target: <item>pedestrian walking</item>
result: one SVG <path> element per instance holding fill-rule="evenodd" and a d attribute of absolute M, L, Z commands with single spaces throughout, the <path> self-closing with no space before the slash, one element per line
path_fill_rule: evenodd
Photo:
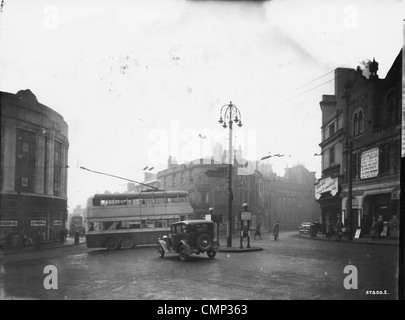
<path fill-rule="evenodd" d="M 61 229 L 59 234 L 60 236 L 60 240 L 61 244 L 63 244 L 65 240 L 65 229 Z"/>
<path fill-rule="evenodd" d="M 377 220 L 374 216 L 370 231 L 370 235 L 372 240 L 374 241 L 376 237 L 377 229 Z"/>
<path fill-rule="evenodd" d="M 329 218 L 326 223 L 326 239 L 331 239 L 332 229 L 333 228 L 331 219 Z"/>
<path fill-rule="evenodd" d="M 261 222 L 257 223 L 255 232 L 254 237 L 255 240 L 257 235 L 258 237 L 259 235 L 259 239 L 261 239 L 261 234 L 260 229 L 261 225 L 260 223 Z"/>
<path fill-rule="evenodd" d="M 381 240 L 381 234 L 383 230 L 384 226 L 383 217 L 380 215 L 378 218 L 377 222 L 376 235 L 377 240 Z"/>
<path fill-rule="evenodd" d="M 273 236 L 275 241 L 279 240 L 278 239 L 279 233 L 279 221 L 277 221 L 275 225 L 273 227 Z"/>
<path fill-rule="evenodd" d="M 42 243 L 43 239 L 43 235 L 42 232 L 38 231 L 37 231 L 35 235 L 35 248 L 36 250 L 40 250 L 41 248 Z"/>
<path fill-rule="evenodd" d="M 336 223 L 336 235 L 337 241 L 341 241 L 343 234 L 343 225 L 342 220 L 341 222 L 339 218 L 338 221 Z"/>

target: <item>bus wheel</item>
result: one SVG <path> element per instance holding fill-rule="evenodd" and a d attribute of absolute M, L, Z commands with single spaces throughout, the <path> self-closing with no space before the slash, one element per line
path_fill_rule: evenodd
<path fill-rule="evenodd" d="M 118 242 L 115 238 L 111 238 L 106 241 L 106 248 L 109 250 L 115 250 L 119 248 Z"/>
<path fill-rule="evenodd" d="M 121 242 L 121 246 L 125 249 L 129 249 L 133 248 L 134 244 L 134 243 L 133 239 L 129 238 L 124 238 Z"/>

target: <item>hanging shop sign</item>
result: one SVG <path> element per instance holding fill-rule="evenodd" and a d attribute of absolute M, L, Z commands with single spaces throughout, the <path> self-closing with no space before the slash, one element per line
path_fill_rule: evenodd
<path fill-rule="evenodd" d="M 361 158 L 360 179 L 365 179 L 375 177 L 377 177 L 379 172 L 378 173 L 379 165 L 379 148 L 374 148 L 363 152 L 362 151 Z"/>
<path fill-rule="evenodd" d="M 323 193 L 330 192 L 332 196 L 336 195 L 338 191 L 338 178 L 334 178 L 328 177 L 327 178 L 321 179 L 317 185 L 315 187 L 315 199 L 319 199 Z"/>

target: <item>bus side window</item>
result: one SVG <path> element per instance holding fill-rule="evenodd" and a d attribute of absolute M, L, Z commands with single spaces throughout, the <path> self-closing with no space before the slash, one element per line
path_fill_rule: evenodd
<path fill-rule="evenodd" d="M 98 222 L 90 222 L 89 225 L 89 231 L 100 231 L 100 223 Z"/>
<path fill-rule="evenodd" d="M 129 223 L 128 221 L 129 227 L 129 229 L 140 229 L 141 227 L 141 222 L 139 221 L 130 221 Z"/>
<path fill-rule="evenodd" d="M 103 230 L 114 230 L 115 228 L 115 222 L 111 221 L 105 221 L 107 222 L 103 222 Z"/>

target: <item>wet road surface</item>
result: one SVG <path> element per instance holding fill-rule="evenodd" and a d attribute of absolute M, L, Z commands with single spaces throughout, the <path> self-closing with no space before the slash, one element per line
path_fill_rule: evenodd
<path fill-rule="evenodd" d="M 220 252 L 213 261 L 204 254 L 190 256 L 187 262 L 180 261 L 177 255 L 167 255 L 162 259 L 158 257 L 154 246 L 140 247 L 129 250 L 107 251 L 103 249 L 89 249 L 84 245 L 2 256 L 0 263 L 0 299 L 133 299 L 138 300 L 153 299 L 242 300 L 273 299 L 311 300 L 382 299 L 397 299 L 398 259 L 398 247 L 319 241 L 301 238 L 296 232 L 282 232 L 279 241 L 273 241 L 269 234 L 262 234 L 262 240 L 251 240 L 251 245 L 263 247 L 262 251 L 243 253 L 232 253 Z M 354 265 L 358 272 L 358 289 L 345 290 L 343 283 L 348 274 L 343 273 L 346 265 Z M 57 281 L 58 289 L 44 289 L 44 279 L 49 274 L 43 274 L 46 265 L 54 265 L 57 269 Z M 233 240 L 233 246 L 239 246 L 239 240 Z M 226 241 L 221 239 L 221 244 L 225 245 Z"/>

